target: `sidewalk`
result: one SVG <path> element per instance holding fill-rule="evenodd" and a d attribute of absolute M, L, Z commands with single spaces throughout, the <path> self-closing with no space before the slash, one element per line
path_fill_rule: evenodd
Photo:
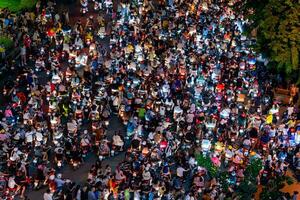
<path fill-rule="evenodd" d="M 287 192 L 290 193 L 291 196 L 295 190 L 296 191 L 300 192 L 300 184 L 293 176 L 293 172 L 292 172 L 289 170 L 288 169 L 287 175 L 293 179 L 294 183 L 291 185 L 285 184 L 284 188 L 280 191 L 287 193 Z M 258 190 L 255 195 L 255 200 L 259 200 L 260 199 L 259 196 L 262 190 L 262 186 L 260 184 L 258 187 Z M 297 200 L 300 200 L 300 197 L 299 194 Z"/>

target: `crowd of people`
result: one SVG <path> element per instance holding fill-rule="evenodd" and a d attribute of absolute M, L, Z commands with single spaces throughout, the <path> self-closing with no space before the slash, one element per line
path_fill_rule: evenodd
<path fill-rule="evenodd" d="M 121 1 L 115 11 L 111 0 L 81 0 L 81 17 L 74 24 L 66 11 L 58 14 L 53 1 L 39 1 L 34 12 L 28 12 L 5 24 L 5 29 L 14 37 L 15 45 L 20 47 L 20 59 L 6 62 L 15 68 L 16 78 L 5 83 L 3 94 L 3 109 L 1 113 L 1 172 L 0 176 L 1 196 L 11 200 L 16 195 L 24 198 L 26 191 L 45 187 L 49 188 L 44 194 L 44 200 L 60 199 L 75 200 L 120 199 L 167 199 L 217 199 L 236 198 L 235 190 L 244 178 L 244 171 L 252 159 L 260 159 L 263 165 L 256 184 L 266 184 L 272 177 L 285 175 L 290 166 L 296 173 L 300 170 L 299 135 L 300 128 L 298 124 L 299 114 L 297 109 L 298 93 L 294 85 L 287 105 L 274 100 L 273 88 L 276 84 L 251 47 L 254 41 L 241 34 L 247 22 L 244 16 L 231 9 L 230 1 L 171 0 L 165 1 Z M 63 169 L 66 164 L 76 169 L 83 165 L 88 154 L 97 154 L 97 161 L 88 172 L 86 184 L 81 186 L 76 184 L 76 179 L 68 180 L 63 178 Z M 199 157 L 208 158 L 219 171 L 228 172 L 228 190 L 223 188 L 219 177 L 214 175 L 199 161 Z M 125 132 L 115 132 L 111 137 L 106 133 L 112 115 L 118 116 L 126 128 Z M 103 159 L 112 159 L 117 152 L 125 152 L 125 158 L 115 169 L 103 165 Z M 3 17 L 10 20 L 10 13 L 5 13 Z M 111 21 L 106 21 L 103 15 L 110 16 Z M 93 12 L 88 4 L 95 4 Z"/>

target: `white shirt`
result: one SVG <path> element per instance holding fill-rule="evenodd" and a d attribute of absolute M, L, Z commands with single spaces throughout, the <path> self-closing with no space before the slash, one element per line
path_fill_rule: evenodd
<path fill-rule="evenodd" d="M 32 142 L 33 140 L 33 135 L 35 134 L 31 131 L 32 132 L 26 132 L 25 135 L 27 144 L 28 142 Z"/>
<path fill-rule="evenodd" d="M 192 123 L 194 119 L 194 114 L 190 113 L 188 115 L 187 113 L 186 120 L 188 123 Z"/>
<path fill-rule="evenodd" d="M 295 136 L 295 143 L 298 144 L 300 143 L 300 134 L 296 133 Z"/>
<path fill-rule="evenodd" d="M 21 47 L 21 51 L 20 49 L 21 53 L 19 53 L 23 56 L 27 55 L 26 54 L 26 48 L 25 47 Z"/>
<path fill-rule="evenodd" d="M 8 181 L 8 187 L 12 189 L 15 188 L 16 184 L 15 180 L 13 179 L 15 178 L 10 177 Z"/>
<path fill-rule="evenodd" d="M 179 114 L 183 112 L 183 111 L 179 106 L 175 106 L 174 111 L 174 113 L 178 113 Z"/>
<path fill-rule="evenodd" d="M 134 194 L 134 200 L 140 200 L 140 195 L 139 191 L 135 191 Z"/>
<path fill-rule="evenodd" d="M 39 132 L 36 132 L 35 137 L 36 135 L 36 140 L 40 142 L 43 140 L 43 134 Z"/>
<path fill-rule="evenodd" d="M 53 194 L 46 193 L 45 192 L 43 196 L 44 200 L 52 200 L 53 198 L 52 199 Z"/>
<path fill-rule="evenodd" d="M 287 110 L 288 110 L 288 114 L 289 116 L 292 115 L 293 111 L 294 111 L 294 107 L 288 107 Z"/>
<path fill-rule="evenodd" d="M 248 139 L 247 139 L 245 140 L 244 140 L 243 144 L 249 146 L 251 143 L 252 142 Z"/>
<path fill-rule="evenodd" d="M 192 166 L 193 166 L 197 163 L 195 163 L 195 158 L 191 157 L 190 157 L 189 161 L 189 165 Z"/>
<path fill-rule="evenodd" d="M 178 167 L 176 171 L 177 172 L 177 176 L 182 177 L 184 176 L 184 173 L 185 169 L 181 167 Z"/>

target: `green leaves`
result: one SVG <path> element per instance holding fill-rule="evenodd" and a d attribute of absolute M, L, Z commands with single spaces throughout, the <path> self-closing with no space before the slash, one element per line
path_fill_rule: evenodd
<path fill-rule="evenodd" d="M 24 9 L 29 8 L 30 8 L 34 7 L 37 1 L 38 0 L 0 0 L 0 8 L 7 8 L 11 11 L 13 12 L 17 12 Z"/>
<path fill-rule="evenodd" d="M 290 185 L 293 184 L 293 180 L 291 177 L 285 176 L 274 176 L 273 178 L 269 180 L 267 185 L 263 189 L 260 195 L 260 199 L 262 200 L 277 199 L 283 195 L 283 192 L 279 191 L 284 187 L 285 183 L 286 183 Z"/>
<path fill-rule="evenodd" d="M 251 200 L 254 193 L 255 194 L 257 190 L 257 187 L 255 183 L 248 181 L 243 181 L 243 183 L 242 181 L 238 187 L 237 191 L 238 193 L 239 199 L 246 200 Z"/>
<path fill-rule="evenodd" d="M 247 167 L 244 173 L 244 174 L 247 180 L 248 179 L 252 179 L 253 180 L 257 178 L 255 177 L 257 177 L 259 173 L 262 168 L 262 161 L 259 159 L 255 159 L 249 162 L 251 163 L 247 166 Z"/>
<path fill-rule="evenodd" d="M 246 200 L 250 200 L 252 199 L 252 195 L 257 191 L 257 176 L 258 176 L 260 171 L 262 168 L 262 163 L 260 159 L 255 159 L 250 162 L 250 163 L 246 168 L 244 174 L 244 179 L 240 184 L 237 189 L 237 192 L 240 199 Z"/>
<path fill-rule="evenodd" d="M 221 186 L 224 191 L 227 191 L 229 186 L 228 181 L 227 181 L 229 177 L 229 173 L 225 171 L 221 172 L 219 177 L 220 177 L 219 179 Z"/>
<path fill-rule="evenodd" d="M 211 157 L 205 157 L 205 156 L 201 154 L 197 154 L 196 157 L 197 164 L 202 167 L 206 168 L 206 169 L 209 173 L 211 177 L 215 178 L 217 176 L 218 172 L 218 168 L 215 166 L 213 164 L 210 158 Z"/>
<path fill-rule="evenodd" d="M 287 177 L 286 175 L 285 180 L 288 185 L 292 185 L 294 182 L 292 178 L 288 176 Z"/>
<path fill-rule="evenodd" d="M 14 44 L 12 39 L 10 37 L 4 36 L 0 36 L 0 46 L 4 47 L 6 50 L 12 48 Z"/>
<path fill-rule="evenodd" d="M 293 74 L 300 72 L 299 60 L 300 42 L 300 3 L 296 0 L 248 0 L 241 6 L 241 10 L 251 22 L 248 28 L 251 30 L 257 28 L 257 44 L 255 49 L 264 55 L 266 55 L 273 64 L 273 66 L 280 72 L 284 72 L 288 78 L 291 78 Z M 299 80 L 300 76 L 298 76 Z"/>

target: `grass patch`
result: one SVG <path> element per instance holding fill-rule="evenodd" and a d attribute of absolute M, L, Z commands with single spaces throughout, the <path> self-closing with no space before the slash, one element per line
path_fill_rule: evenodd
<path fill-rule="evenodd" d="M 33 8 L 36 4 L 37 0 L 0 0 L 0 8 L 7 8 L 11 11 L 13 12 L 17 12 L 24 9 L 29 9 Z"/>
<path fill-rule="evenodd" d="M 4 36 L 0 36 L 0 45 L 4 47 L 5 49 L 9 49 L 13 47 L 14 44 L 12 39 L 10 37 Z"/>

